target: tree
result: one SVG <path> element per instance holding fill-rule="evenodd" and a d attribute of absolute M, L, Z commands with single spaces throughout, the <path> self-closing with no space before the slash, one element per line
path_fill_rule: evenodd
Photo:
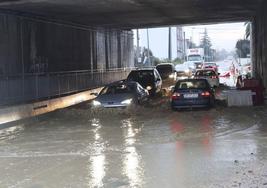
<path fill-rule="evenodd" d="M 237 41 L 236 46 L 236 52 L 239 58 L 246 58 L 249 53 L 250 55 L 250 41 L 246 39 L 241 39 Z"/>
<path fill-rule="evenodd" d="M 137 52 L 137 48 L 134 49 L 134 52 L 135 66 L 140 67 L 148 66 L 152 66 L 154 63 L 155 56 L 154 58 L 153 53 L 150 49 L 148 52 L 148 49 L 144 47 L 142 48 L 140 48 L 139 51 L 140 54 L 138 56 Z M 138 61 L 139 60 L 141 61 Z"/>
<path fill-rule="evenodd" d="M 171 62 L 175 65 L 180 64 L 183 64 L 183 60 L 177 57 L 178 58 L 176 58 Z"/>
<path fill-rule="evenodd" d="M 215 56 L 215 60 L 220 61 L 224 60 L 231 54 L 224 49 L 220 49 L 222 50 L 217 50 Z"/>
<path fill-rule="evenodd" d="M 189 49 L 194 48 L 196 48 L 196 44 L 192 41 L 187 39 L 187 44 Z"/>
<path fill-rule="evenodd" d="M 206 60 L 209 59 L 210 59 L 211 53 L 211 47 L 212 45 L 210 39 L 208 35 L 207 29 L 205 28 L 204 34 L 200 42 L 200 48 L 203 48 L 204 50 L 204 55 Z"/>

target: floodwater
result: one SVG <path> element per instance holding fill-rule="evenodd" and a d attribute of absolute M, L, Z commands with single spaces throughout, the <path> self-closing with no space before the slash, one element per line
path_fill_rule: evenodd
<path fill-rule="evenodd" d="M 0 187 L 52 188 L 67 187 L 89 188 L 94 187 L 123 187 L 174 188 L 245 187 L 267 187 L 267 107 L 237 108 L 218 108 L 210 110 L 186 111 L 172 112 L 167 104 L 159 100 L 157 106 L 141 107 L 135 110 L 126 111 L 118 110 L 92 111 L 87 106 L 64 109 L 13 127 L 0 130 Z"/>

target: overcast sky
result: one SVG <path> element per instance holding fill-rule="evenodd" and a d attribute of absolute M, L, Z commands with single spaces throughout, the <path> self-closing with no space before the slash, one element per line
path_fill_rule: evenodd
<path fill-rule="evenodd" d="M 208 34 L 209 35 L 214 49 L 219 50 L 224 49 L 228 51 L 233 51 L 235 48 L 236 40 L 244 38 L 245 32 L 245 28 L 244 23 L 230 23 L 228 24 L 205 25 L 201 25 L 189 26 L 183 27 L 187 39 L 190 39 L 192 37 L 193 40 L 198 46 L 201 36 L 203 36 L 204 29 L 207 28 Z M 168 28 L 154 28 L 149 30 L 149 36 L 150 48 L 155 56 L 161 58 L 168 58 Z M 146 29 L 141 29 L 143 30 L 139 30 L 140 36 L 140 46 L 147 47 L 147 33 Z M 172 50 L 173 58 L 177 57 L 176 56 L 176 29 L 174 26 L 172 29 Z M 134 32 L 134 43 L 136 46 L 136 29 Z"/>

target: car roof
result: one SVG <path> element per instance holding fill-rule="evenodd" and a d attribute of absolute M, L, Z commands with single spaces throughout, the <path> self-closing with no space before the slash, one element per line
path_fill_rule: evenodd
<path fill-rule="evenodd" d="M 195 72 L 204 72 L 211 71 L 215 72 L 214 69 L 204 69 L 202 70 L 198 70 Z"/>
<path fill-rule="evenodd" d="M 205 79 L 201 78 L 199 79 L 185 79 L 177 81 L 177 83 L 183 81 L 208 81 Z"/>
<path fill-rule="evenodd" d="M 155 67 L 168 65 L 170 66 L 174 66 L 174 64 L 170 63 L 161 63 L 159 64 Z"/>
<path fill-rule="evenodd" d="M 122 80 L 118 81 L 117 81 L 106 85 L 106 87 L 114 86 L 123 84 L 132 85 L 137 85 L 138 83 L 134 81 Z"/>
<path fill-rule="evenodd" d="M 216 63 L 212 62 L 204 62 L 204 64 L 215 64 L 216 66 Z"/>
<path fill-rule="evenodd" d="M 152 71 L 156 69 L 154 68 L 144 68 L 140 69 L 133 70 L 130 72 L 135 72 L 148 71 Z"/>

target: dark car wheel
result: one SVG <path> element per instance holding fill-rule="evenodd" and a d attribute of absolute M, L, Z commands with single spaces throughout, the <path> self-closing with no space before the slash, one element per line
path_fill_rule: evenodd
<path fill-rule="evenodd" d="M 156 95 L 157 94 L 155 90 L 153 90 L 148 94 L 152 97 L 155 97 Z"/>
<path fill-rule="evenodd" d="M 178 111 L 177 107 L 176 109 L 172 104 L 171 106 L 171 110 L 174 111 Z"/>
<path fill-rule="evenodd" d="M 215 107 L 215 98 L 213 96 L 210 100 L 210 106 L 211 108 Z"/>

